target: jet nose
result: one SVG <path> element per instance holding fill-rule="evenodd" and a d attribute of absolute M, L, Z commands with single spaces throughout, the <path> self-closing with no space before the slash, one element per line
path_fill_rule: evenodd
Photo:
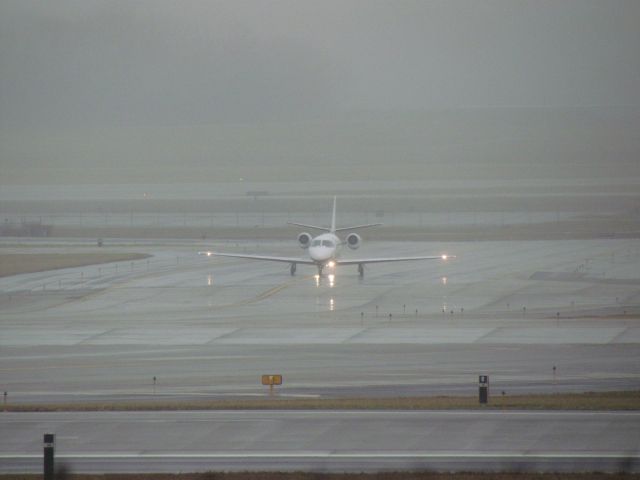
<path fill-rule="evenodd" d="M 319 247 L 310 249 L 310 255 L 313 260 L 320 261 L 324 261 L 330 259 L 332 254 L 332 249 L 323 247 Z"/>

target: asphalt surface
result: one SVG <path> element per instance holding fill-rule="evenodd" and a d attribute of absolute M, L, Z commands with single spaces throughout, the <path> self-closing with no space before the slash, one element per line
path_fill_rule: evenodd
<path fill-rule="evenodd" d="M 276 392 L 281 397 L 351 397 L 448 394 L 477 394 L 478 374 L 489 374 L 492 394 L 636 389 L 640 382 L 640 241 L 607 239 L 588 241 L 489 242 L 449 244 L 377 242 L 348 255 L 388 256 L 451 253 L 458 256 L 454 261 L 371 265 L 361 280 L 354 268 L 338 268 L 333 278 L 314 279 L 313 270 L 299 266 L 297 277 L 290 277 L 287 265 L 200 257 L 194 253 L 205 248 L 290 255 L 299 250 L 292 242 L 256 244 L 136 243 L 124 240 L 108 251 L 152 253 L 150 260 L 58 270 L 0 278 L 0 384 L 9 404 L 162 399 L 251 398 L 268 395 L 260 380 L 261 374 L 282 373 L 285 382 Z M 42 434 L 48 430 L 58 434 L 58 457 L 77 471 L 187 471 L 212 469 L 359 470 L 431 468 L 441 470 L 637 470 L 638 416 L 634 413 L 376 412 L 201 412 L 199 413 L 1 414 L 0 467 L 3 471 L 40 471 Z M 79 251 L 73 240 L 52 246 L 35 241 L 2 249 L 6 252 Z"/>
<path fill-rule="evenodd" d="M 372 396 L 476 393 L 477 374 L 490 374 L 493 389 L 510 393 L 631 389 L 640 384 L 640 244 L 639 240 L 602 240 L 584 241 L 492 242 L 450 244 L 373 242 L 345 255 L 376 256 L 455 253 L 455 261 L 370 265 L 361 280 L 354 268 L 338 268 L 333 279 L 314 279 L 314 268 L 299 267 L 297 277 L 290 277 L 287 265 L 196 256 L 201 244 L 123 242 L 112 251 L 141 251 L 155 255 L 149 260 L 59 270 L 0 278 L 0 385 L 13 403 L 133 399 L 163 396 L 170 398 L 198 398 L 204 396 L 256 396 L 266 393 L 258 380 L 263 373 L 281 373 L 285 380 L 280 395 L 333 396 Z M 281 254 L 304 253 L 292 243 L 238 244 L 212 245 L 225 250 Z M 79 251 L 71 241 L 52 248 L 35 243 L 3 249 L 10 251 Z"/>
<path fill-rule="evenodd" d="M 412 411 L 248 411 L 190 412 L 11 413 L 0 415 L 0 472 L 40 472 L 42 467 L 42 434 L 47 432 L 56 434 L 56 459 L 74 471 L 93 472 L 136 472 L 230 470 L 376 471 L 388 469 L 564 471 L 640 471 L 640 412 L 588 412 Z"/>

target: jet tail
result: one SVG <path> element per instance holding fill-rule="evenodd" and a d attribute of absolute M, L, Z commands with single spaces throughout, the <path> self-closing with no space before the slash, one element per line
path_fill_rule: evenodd
<path fill-rule="evenodd" d="M 365 228 L 382 225 L 381 223 L 365 224 L 346 227 L 336 228 L 336 211 L 337 197 L 334 195 L 331 224 L 329 228 L 325 227 L 307 224 L 292 222 L 286 222 L 290 225 L 294 225 L 302 227 L 307 228 L 315 229 L 332 233 L 343 231 Z"/>
<path fill-rule="evenodd" d="M 338 197 L 334 196 L 333 203 L 333 208 L 331 225 L 330 232 L 335 234 L 336 230 L 336 208 L 337 198 Z"/>

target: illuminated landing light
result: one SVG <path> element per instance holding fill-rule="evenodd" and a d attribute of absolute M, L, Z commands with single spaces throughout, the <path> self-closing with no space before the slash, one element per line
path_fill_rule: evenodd
<path fill-rule="evenodd" d="M 212 252 L 206 252 L 206 254 L 208 257 L 212 256 Z"/>
<path fill-rule="evenodd" d="M 443 285 L 447 285 L 448 278 L 445 276 L 441 278 L 441 281 Z"/>
<path fill-rule="evenodd" d="M 329 274 L 327 277 L 329 282 L 329 286 L 332 287 L 334 287 L 335 281 L 335 275 L 333 274 Z"/>
<path fill-rule="evenodd" d="M 444 254 L 441 256 L 442 260 L 446 260 L 448 259 L 448 255 L 446 254 Z"/>
<path fill-rule="evenodd" d="M 331 261 L 327 263 L 327 267 L 333 268 L 334 266 L 335 268 L 335 262 L 333 261 Z"/>
<path fill-rule="evenodd" d="M 319 274 L 315 274 L 314 276 L 316 287 L 319 287 L 320 283 L 320 276 Z"/>

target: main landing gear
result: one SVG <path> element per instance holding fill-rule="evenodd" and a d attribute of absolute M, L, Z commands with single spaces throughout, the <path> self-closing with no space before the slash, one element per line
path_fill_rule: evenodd
<path fill-rule="evenodd" d="M 364 265 L 362 264 L 358 264 L 358 271 L 359 275 L 361 278 L 364 277 Z"/>
<path fill-rule="evenodd" d="M 293 277 L 295 274 L 297 266 L 296 263 L 291 263 L 290 269 L 290 273 Z"/>

